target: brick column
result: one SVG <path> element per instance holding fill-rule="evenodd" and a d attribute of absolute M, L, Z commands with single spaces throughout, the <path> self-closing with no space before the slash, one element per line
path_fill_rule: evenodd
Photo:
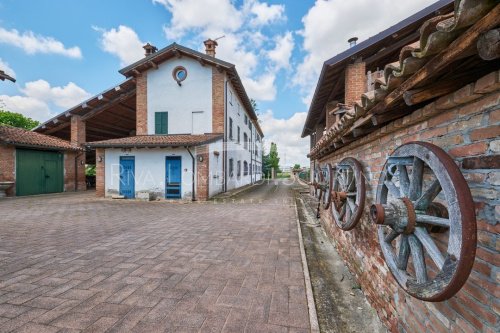
<path fill-rule="evenodd" d="M 209 185 L 210 181 L 209 166 L 209 145 L 201 146 L 196 148 L 196 177 L 197 182 L 196 187 L 196 199 L 202 201 L 208 200 L 209 196 Z M 204 159 L 200 163 L 200 157 Z"/>
<path fill-rule="evenodd" d="M 103 148 L 97 148 L 96 151 L 96 196 L 99 197 L 104 197 L 105 195 L 105 149 Z"/>
<path fill-rule="evenodd" d="M 366 93 L 366 67 L 365 63 L 359 58 L 351 64 L 347 65 L 345 73 L 345 104 L 353 105 L 357 101 L 361 99 L 361 94 Z"/>
<path fill-rule="evenodd" d="M 316 126 L 316 142 L 317 142 L 322 138 L 324 130 L 325 130 L 325 126 L 321 123 Z"/>
<path fill-rule="evenodd" d="M 224 73 L 219 72 L 216 68 L 212 68 L 212 133 L 224 133 Z"/>
<path fill-rule="evenodd" d="M 140 73 L 136 78 L 136 135 L 147 135 L 148 133 L 147 96 L 147 73 Z"/>
<path fill-rule="evenodd" d="M 15 165 L 16 151 L 14 146 L 8 145 L 4 145 L 0 144 L 0 181 L 10 181 L 15 182 Z M 7 196 L 15 196 L 15 184 L 6 191 Z"/>
<path fill-rule="evenodd" d="M 333 101 L 326 104 L 326 128 L 328 129 L 335 124 L 335 123 L 338 119 L 339 118 L 338 115 L 330 114 L 330 112 L 335 111 L 337 108 L 338 101 Z"/>
<path fill-rule="evenodd" d="M 83 148 L 86 141 L 86 123 L 82 120 L 81 116 L 73 115 L 71 118 L 71 145 L 78 147 Z M 76 191 L 82 191 L 86 190 L 85 166 L 86 160 L 86 156 L 85 152 L 81 152 L 77 154 L 71 154 L 73 157 L 73 166 L 71 167 L 73 175 L 69 177 L 74 178 L 75 156 L 76 158 L 76 176 L 77 180 L 76 185 Z M 68 185 L 68 188 L 75 190 L 74 182 Z M 69 160 L 68 163 L 72 163 Z M 65 167 L 67 164 L 65 161 Z"/>

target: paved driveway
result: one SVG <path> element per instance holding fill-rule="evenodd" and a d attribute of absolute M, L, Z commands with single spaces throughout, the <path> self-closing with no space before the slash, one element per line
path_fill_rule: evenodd
<path fill-rule="evenodd" d="M 262 185 L 226 203 L 182 204 L 177 203 L 121 201 L 95 199 L 91 193 L 72 194 L 0 200 L 0 332 L 119 332 L 124 331 L 147 332 L 261 332 L 305 332 L 310 328 L 295 216 L 289 186 Z"/>

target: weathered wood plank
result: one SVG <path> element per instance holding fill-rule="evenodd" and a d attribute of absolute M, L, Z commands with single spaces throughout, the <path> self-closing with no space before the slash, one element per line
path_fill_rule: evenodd
<path fill-rule="evenodd" d="M 425 248 L 429 256 L 434 262 L 438 268 L 438 269 L 442 269 L 444 264 L 445 260 L 443 256 L 431 237 L 425 229 L 421 227 L 416 227 L 414 233 L 414 234 L 422 244 Z"/>
<path fill-rule="evenodd" d="M 415 201 L 421 196 L 423 180 L 424 162 L 415 156 L 412 169 L 411 180 L 409 190 L 409 196 L 410 200 Z"/>

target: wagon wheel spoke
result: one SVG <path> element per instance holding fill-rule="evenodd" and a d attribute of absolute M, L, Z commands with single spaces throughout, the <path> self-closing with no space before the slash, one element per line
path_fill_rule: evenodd
<path fill-rule="evenodd" d="M 386 241 L 384 242 L 390 243 L 400 235 L 401 234 L 394 230 L 391 230 L 389 234 L 387 234 L 384 240 Z"/>
<path fill-rule="evenodd" d="M 443 256 L 433 240 L 425 229 L 421 227 L 416 227 L 414 233 L 414 234 L 424 247 L 430 257 L 434 262 L 438 268 L 438 269 L 442 269 L 444 264 L 445 260 Z"/>
<path fill-rule="evenodd" d="M 418 157 L 414 157 L 412 169 L 411 179 L 408 196 L 409 196 L 410 200 L 415 201 L 421 196 L 423 179 L 424 166 L 424 162 L 420 159 Z"/>
<path fill-rule="evenodd" d="M 427 271 L 424 255 L 422 243 L 420 242 L 418 238 L 413 235 L 408 236 L 408 241 L 410 246 L 413 263 L 417 280 L 417 283 L 423 283 L 428 280 Z"/>
<path fill-rule="evenodd" d="M 344 205 L 346 208 L 346 212 L 344 218 L 345 216 L 344 222 L 346 222 L 347 223 L 350 219 L 352 215 L 352 212 L 349 205 L 347 203 Z"/>
<path fill-rule="evenodd" d="M 345 194 L 349 197 L 352 197 L 357 195 L 357 192 L 349 192 Z"/>
<path fill-rule="evenodd" d="M 346 204 L 345 204 L 343 205 L 342 206 L 340 210 L 339 219 L 340 220 L 342 220 L 344 216 L 346 213 Z"/>
<path fill-rule="evenodd" d="M 409 192 L 410 182 L 407 169 L 405 165 L 399 163 L 398 167 L 400 183 L 400 191 L 401 196 L 405 196 L 407 197 Z"/>
<path fill-rule="evenodd" d="M 416 201 L 414 205 L 416 210 L 426 210 L 429 205 L 436 197 L 441 191 L 442 190 L 440 182 L 436 179 L 422 195 Z"/>
<path fill-rule="evenodd" d="M 353 199 L 349 198 L 346 199 L 346 200 L 348 204 L 351 211 L 352 214 L 355 210 L 357 208 L 355 203 Z"/>
<path fill-rule="evenodd" d="M 400 191 L 399 189 L 392 181 L 386 180 L 384 183 L 388 190 L 390 195 L 396 198 L 399 198 L 400 196 Z"/>
<path fill-rule="evenodd" d="M 397 267 L 402 270 L 406 270 L 410 254 L 410 246 L 407 235 L 403 235 L 400 239 L 399 248 L 399 253 L 397 261 Z"/>
<path fill-rule="evenodd" d="M 416 214 L 416 222 L 419 223 L 427 224 L 442 227 L 449 228 L 450 226 L 450 220 L 446 218 L 444 218 L 433 216 L 420 214 Z"/>

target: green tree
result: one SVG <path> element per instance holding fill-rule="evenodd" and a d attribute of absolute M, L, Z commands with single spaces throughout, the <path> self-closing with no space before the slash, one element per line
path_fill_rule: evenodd
<path fill-rule="evenodd" d="M 250 99 L 250 102 L 253 109 L 255 113 L 257 113 L 259 109 L 258 108 L 256 100 L 252 99 Z"/>
<path fill-rule="evenodd" d="M 294 164 L 293 169 L 296 170 L 300 169 L 300 164 Z"/>
<path fill-rule="evenodd" d="M 7 125 L 11 126 L 25 129 L 30 130 L 34 128 L 40 124 L 40 122 L 32 119 L 23 115 L 19 113 L 12 112 L 3 110 L 0 109 L 0 124 Z"/>
<path fill-rule="evenodd" d="M 270 148 L 269 154 L 264 154 L 263 157 L 263 171 L 267 178 L 269 178 L 273 169 L 274 169 L 276 174 L 280 172 L 279 165 L 280 158 L 279 157 L 276 143 L 272 142 Z"/>

